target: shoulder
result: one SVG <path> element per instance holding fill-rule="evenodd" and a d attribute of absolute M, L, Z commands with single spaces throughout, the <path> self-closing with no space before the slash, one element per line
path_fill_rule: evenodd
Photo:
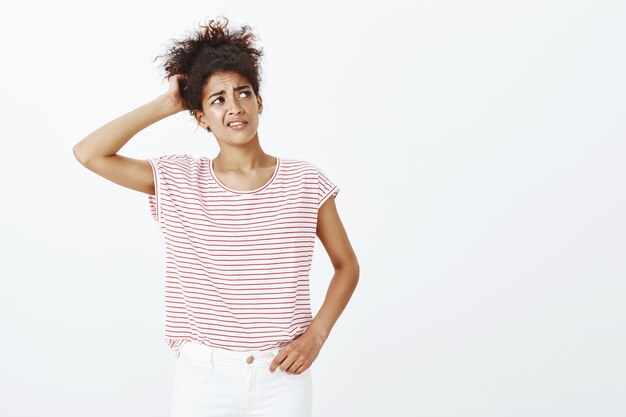
<path fill-rule="evenodd" d="M 193 156 L 189 154 L 168 154 L 149 158 L 148 159 L 154 162 L 161 162 L 182 163 L 186 163 L 195 162 L 197 159 Z"/>
<path fill-rule="evenodd" d="M 193 156 L 189 154 L 169 154 L 153 157 L 148 158 L 148 160 L 157 166 L 161 168 L 175 167 L 188 167 L 198 162 L 198 159 Z"/>
<path fill-rule="evenodd" d="M 148 161 L 154 166 L 156 174 L 163 179 L 167 179 L 187 177 L 197 171 L 199 166 L 199 160 L 190 154 L 167 154 L 148 158 Z"/>
<path fill-rule="evenodd" d="M 317 166 L 313 163 L 307 160 L 294 158 L 281 158 L 281 164 L 282 168 L 286 171 L 296 172 L 302 175 L 318 175 L 319 170 Z"/>

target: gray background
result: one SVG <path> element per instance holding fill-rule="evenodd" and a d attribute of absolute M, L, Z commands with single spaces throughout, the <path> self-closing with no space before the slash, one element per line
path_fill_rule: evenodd
<path fill-rule="evenodd" d="M 102 125 L 167 91 L 155 58 L 170 39 L 179 38 L 206 18 L 226 15 L 233 25 L 252 24 L 265 51 L 262 87 L 264 111 L 259 130 L 261 145 L 268 154 L 310 160 L 342 188 L 335 202 L 361 264 L 360 284 L 313 366 L 315 416 L 622 416 L 626 414 L 625 260 L 625 60 L 626 6 L 620 1 L 391 1 L 366 6 L 361 2 L 107 2 L 20 2 L 1 14 L 3 153 L 1 163 L 0 416 L 168 416 L 174 359 L 163 340 L 164 242 L 149 210 L 147 195 L 115 185 L 82 167 L 72 156 L 73 145 Z M 212 157 L 219 151 L 215 139 L 183 112 L 140 131 L 119 153 L 141 159 L 175 152 Z M 313 314 L 319 309 L 332 274 L 331 264 L 318 239 L 311 274 Z"/>

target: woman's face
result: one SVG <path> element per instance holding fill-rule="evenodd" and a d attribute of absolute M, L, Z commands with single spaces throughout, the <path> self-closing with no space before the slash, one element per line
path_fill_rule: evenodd
<path fill-rule="evenodd" d="M 196 115 L 199 124 L 204 128 L 208 126 L 219 140 L 234 145 L 241 145 L 247 143 L 257 135 L 259 115 L 262 109 L 262 100 L 260 96 L 256 96 L 248 80 L 237 72 L 229 71 L 216 73 L 210 77 L 203 90 L 203 112 Z M 229 127 L 229 122 L 234 119 L 243 119 L 246 123 L 240 127 Z"/>

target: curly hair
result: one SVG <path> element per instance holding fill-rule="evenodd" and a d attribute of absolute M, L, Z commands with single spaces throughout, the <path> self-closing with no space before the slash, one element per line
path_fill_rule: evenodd
<path fill-rule="evenodd" d="M 238 73 L 249 81 L 255 94 L 259 95 L 260 85 L 260 61 L 263 55 L 263 49 L 253 47 L 253 42 L 257 39 L 249 25 L 243 25 L 232 33 L 228 28 L 228 19 L 220 15 L 225 22 L 212 19 L 184 39 L 173 39 L 173 44 L 165 53 L 154 58 L 165 57 L 164 70 L 166 79 L 180 73 L 179 88 L 180 94 L 190 114 L 194 115 L 196 110 L 202 111 L 203 88 L 210 77 L 214 73 L 232 70 Z"/>

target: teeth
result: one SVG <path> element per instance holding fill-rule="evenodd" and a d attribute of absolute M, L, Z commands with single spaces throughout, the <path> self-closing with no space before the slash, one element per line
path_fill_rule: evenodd
<path fill-rule="evenodd" d="M 232 126 L 235 125 L 241 125 L 244 123 L 242 122 L 232 122 L 228 125 Z"/>

